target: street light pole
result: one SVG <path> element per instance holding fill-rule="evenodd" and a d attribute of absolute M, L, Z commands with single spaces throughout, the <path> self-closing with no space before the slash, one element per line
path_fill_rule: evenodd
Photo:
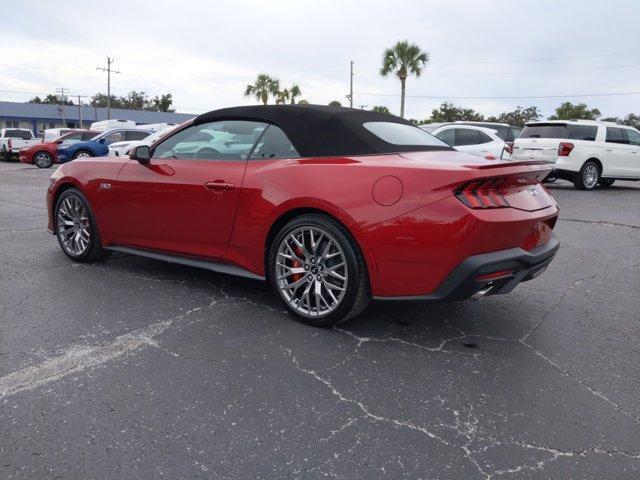
<path fill-rule="evenodd" d="M 354 61 L 350 61 L 350 92 L 349 96 L 350 108 L 353 108 L 353 80 L 354 74 L 353 69 L 354 65 Z"/>

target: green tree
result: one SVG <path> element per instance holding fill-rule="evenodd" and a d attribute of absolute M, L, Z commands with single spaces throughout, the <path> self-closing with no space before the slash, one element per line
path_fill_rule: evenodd
<path fill-rule="evenodd" d="M 163 112 L 175 112 L 175 109 L 173 107 L 173 100 L 171 92 L 166 94 L 161 94 L 160 97 L 156 96 L 152 99 L 151 104 L 151 110 Z"/>
<path fill-rule="evenodd" d="M 385 106 L 375 105 L 377 106 L 373 106 L 371 110 L 374 112 L 384 113 L 389 114 L 391 114 L 390 110 Z"/>
<path fill-rule="evenodd" d="M 294 98 L 301 96 L 301 91 L 300 87 L 296 84 L 293 84 L 289 89 L 289 93 L 291 104 L 292 104 L 296 103 Z"/>
<path fill-rule="evenodd" d="M 106 108 L 107 104 L 107 95 L 103 93 L 96 93 L 91 99 L 90 104 L 95 107 L 99 107 Z M 111 108 L 123 108 L 122 102 L 120 98 L 111 94 L 110 101 Z"/>
<path fill-rule="evenodd" d="M 279 81 L 276 79 L 266 74 L 259 74 L 253 84 L 247 85 L 245 90 L 244 95 L 248 97 L 254 96 L 257 101 L 267 105 L 269 96 L 276 96 L 280 90 Z"/>
<path fill-rule="evenodd" d="M 310 103 L 309 101 L 305 99 L 302 99 L 298 101 L 297 104 L 302 105 L 309 105 Z"/>
<path fill-rule="evenodd" d="M 120 101 L 122 106 L 121 108 L 136 110 L 141 110 L 148 109 L 150 105 L 149 99 L 147 95 L 144 91 L 136 92 L 138 91 L 130 91 L 126 96 L 120 97 Z M 111 106 L 113 107 L 113 102 Z"/>
<path fill-rule="evenodd" d="M 342 105 L 339 101 L 335 100 L 333 100 L 327 105 L 334 107 L 341 107 Z"/>
<path fill-rule="evenodd" d="M 61 101 L 60 96 L 52 94 L 48 94 L 43 99 L 37 96 L 29 100 L 27 103 L 42 104 L 65 105 L 75 105 L 72 101 L 68 99 Z"/>
<path fill-rule="evenodd" d="M 444 102 L 437 108 L 432 110 L 432 114 L 429 123 L 438 122 L 454 122 L 459 120 L 462 121 L 483 121 L 484 117 L 483 115 L 470 108 L 460 108 L 451 103 Z"/>
<path fill-rule="evenodd" d="M 285 88 L 286 89 L 277 92 L 275 96 L 276 96 L 276 100 L 275 103 L 278 104 L 286 104 L 289 99 L 290 95 L 289 90 Z"/>
<path fill-rule="evenodd" d="M 510 112 L 504 112 L 497 116 L 491 116 L 486 120 L 493 122 L 506 123 L 513 126 L 523 126 L 528 122 L 536 121 L 540 119 L 541 115 L 536 106 L 532 106 L 527 108 L 523 108 L 517 105 L 516 109 Z"/>
<path fill-rule="evenodd" d="M 596 120 L 601 116 L 601 112 L 596 108 L 589 109 L 589 108 L 585 103 L 573 104 L 570 102 L 565 102 L 556 108 L 555 114 L 549 117 L 549 120 L 566 120 L 579 119 Z"/>
<path fill-rule="evenodd" d="M 407 41 L 398 41 L 394 46 L 385 50 L 383 54 L 382 63 L 380 70 L 380 75 L 386 77 L 394 72 L 401 82 L 401 97 L 400 116 L 404 118 L 405 106 L 406 80 L 412 74 L 419 78 L 423 70 L 429 60 L 429 54 L 423 51 L 415 44 L 411 44 Z"/>

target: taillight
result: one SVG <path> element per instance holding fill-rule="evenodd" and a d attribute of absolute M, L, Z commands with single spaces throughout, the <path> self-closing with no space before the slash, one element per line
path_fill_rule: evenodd
<path fill-rule="evenodd" d="M 478 209 L 503 208 L 509 207 L 509 204 L 503 195 L 501 188 L 505 180 L 503 177 L 496 179 L 475 181 L 465 184 L 455 192 L 455 196 L 469 208 Z"/>
<path fill-rule="evenodd" d="M 574 144 L 569 142 L 560 142 L 558 148 L 558 156 L 569 156 L 574 147 Z"/>
<path fill-rule="evenodd" d="M 504 150 L 509 154 L 513 154 L 513 148 L 514 142 L 506 142 L 505 145 Z"/>

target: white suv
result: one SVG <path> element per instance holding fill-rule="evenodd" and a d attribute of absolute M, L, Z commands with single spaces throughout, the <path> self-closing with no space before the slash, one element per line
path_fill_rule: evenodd
<path fill-rule="evenodd" d="M 549 176 L 572 181 L 577 189 L 592 190 L 599 184 L 604 187 L 610 187 L 616 179 L 633 180 L 640 180 L 640 132 L 634 128 L 609 122 L 578 120 L 569 121 L 552 121 L 527 123 L 520 136 L 515 140 L 511 161 L 534 160 L 542 160 L 554 164 L 554 172 Z"/>

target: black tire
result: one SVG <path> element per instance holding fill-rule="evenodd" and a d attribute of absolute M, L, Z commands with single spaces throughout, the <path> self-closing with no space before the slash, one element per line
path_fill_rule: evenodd
<path fill-rule="evenodd" d="M 599 183 L 600 186 L 604 188 L 608 188 L 612 186 L 615 181 L 615 179 L 603 179 L 601 178 L 598 183 Z"/>
<path fill-rule="evenodd" d="M 39 168 L 50 168 L 54 164 L 54 160 L 51 154 L 45 151 L 37 151 L 33 157 L 33 164 Z"/>
<path fill-rule="evenodd" d="M 576 189 L 583 190 L 593 190 L 597 186 L 600 179 L 600 175 L 601 173 L 600 168 L 596 162 L 592 160 L 588 160 L 583 165 L 574 180 L 574 185 Z"/>
<path fill-rule="evenodd" d="M 111 251 L 103 249 L 98 230 L 96 225 L 94 216 L 89 203 L 85 196 L 78 190 L 74 188 L 70 188 L 62 193 L 59 197 L 56 203 L 54 213 L 54 230 L 62 251 L 73 261 L 81 263 L 88 263 L 102 260 L 108 257 L 111 253 Z M 89 233 L 88 240 L 82 251 L 74 252 L 64 242 L 65 233 L 62 231 L 65 227 L 59 228 L 59 223 L 62 218 L 69 218 L 60 211 L 69 205 L 75 205 L 75 202 L 79 202 L 83 206 L 86 212 L 87 221 L 82 222 L 82 228 L 86 228 Z M 72 232 L 70 237 L 65 237 L 68 239 L 76 236 Z M 80 229 L 80 222 L 75 224 Z"/>
<path fill-rule="evenodd" d="M 72 158 L 72 159 L 76 159 L 80 157 L 81 156 L 85 157 L 86 156 L 90 157 L 94 157 L 93 153 L 91 151 L 87 150 L 77 150 L 79 151 L 75 152 Z"/>
<path fill-rule="evenodd" d="M 367 267 L 359 247 L 348 230 L 341 223 L 329 216 L 318 214 L 305 214 L 288 222 L 278 233 L 269 247 L 268 266 L 268 274 L 272 287 L 289 312 L 295 316 L 298 321 L 309 325 L 323 327 L 333 325 L 347 320 L 359 314 L 369 304 L 371 297 Z M 289 302 L 280 288 L 276 268 L 276 263 L 279 249 L 289 234 L 301 228 L 308 228 L 310 227 L 325 232 L 339 247 L 343 255 L 346 268 L 348 273 L 343 297 L 331 311 L 321 316 L 305 315 L 294 308 Z M 329 261 L 322 259 L 323 265 Z M 316 258 L 321 259 L 322 254 Z"/>
<path fill-rule="evenodd" d="M 0 159 L 5 162 L 10 162 L 12 159 L 12 154 L 11 150 L 7 149 L 3 149 Z"/>

